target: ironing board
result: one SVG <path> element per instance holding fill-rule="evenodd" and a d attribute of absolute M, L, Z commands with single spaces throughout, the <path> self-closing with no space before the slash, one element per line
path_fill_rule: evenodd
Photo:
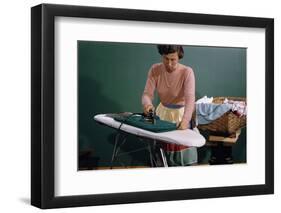
<path fill-rule="evenodd" d="M 142 141 L 148 138 L 148 144 L 147 148 L 150 154 L 151 167 L 155 164 L 155 160 L 153 154 L 153 150 L 158 149 L 160 150 L 163 166 L 168 167 L 165 155 L 161 147 L 162 146 L 157 146 L 157 142 L 159 141 L 167 143 L 173 143 L 178 145 L 182 145 L 191 147 L 200 147 L 205 145 L 205 139 L 200 133 L 195 130 L 188 129 L 184 130 L 177 130 L 166 132 L 157 133 L 149 131 L 129 125 L 123 123 L 120 129 L 121 131 L 117 132 L 115 139 L 115 143 L 111 161 L 112 164 L 114 160 L 118 153 L 118 148 L 125 143 L 126 139 L 126 134 L 131 134 L 137 136 L 138 139 Z M 94 116 L 94 120 L 100 123 L 115 129 L 119 129 L 121 122 L 117 121 L 111 116 L 109 116 L 114 114 L 99 114 Z"/>

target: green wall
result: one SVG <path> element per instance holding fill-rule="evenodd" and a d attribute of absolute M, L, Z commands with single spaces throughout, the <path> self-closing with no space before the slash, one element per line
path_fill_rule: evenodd
<path fill-rule="evenodd" d="M 108 166 L 112 155 L 114 136 L 115 130 L 96 123 L 93 119 L 94 115 L 102 113 L 119 112 L 129 111 L 132 112 L 142 112 L 141 97 L 146 80 L 148 70 L 152 64 L 160 62 L 161 58 L 156 49 L 156 45 L 148 44 L 137 44 L 83 41 L 78 41 L 78 80 L 79 87 L 78 91 L 79 99 L 78 107 L 79 125 L 79 151 L 92 150 L 92 156 L 99 158 L 98 162 L 98 166 Z M 205 95 L 212 96 L 241 96 L 246 97 L 246 48 L 224 48 L 212 47 L 184 46 L 185 57 L 179 62 L 193 67 L 196 79 L 196 99 Z M 148 164 L 148 152 L 144 150 L 137 153 L 122 157 L 121 161 L 126 165 L 139 166 Z M 242 134 L 238 142 L 233 148 L 233 155 L 237 162 L 245 162 L 246 158 L 246 129 L 243 129 Z M 121 150 L 125 151 L 134 148 L 141 148 L 143 145 L 132 136 L 126 146 Z M 210 152 L 207 147 L 199 148 L 199 162 L 203 163 L 207 162 Z M 158 102 L 158 98 L 155 98 L 155 106 Z"/>

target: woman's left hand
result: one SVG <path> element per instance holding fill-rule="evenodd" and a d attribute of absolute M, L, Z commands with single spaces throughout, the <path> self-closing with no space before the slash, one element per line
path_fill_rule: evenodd
<path fill-rule="evenodd" d="M 179 124 L 177 129 L 179 130 L 183 130 L 188 129 L 189 125 L 189 123 L 184 121 L 181 121 L 180 124 Z"/>

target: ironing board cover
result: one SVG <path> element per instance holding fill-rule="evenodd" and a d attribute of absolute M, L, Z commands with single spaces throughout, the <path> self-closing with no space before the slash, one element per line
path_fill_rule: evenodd
<path fill-rule="evenodd" d="M 177 128 L 176 124 L 171 122 L 165 121 L 158 118 L 157 117 L 154 124 L 150 123 L 144 121 L 143 117 L 140 115 L 132 115 L 130 116 L 118 116 L 114 117 L 114 119 L 122 123 L 123 123 L 136 127 L 150 131 L 155 132 L 164 132 L 176 130 Z"/>

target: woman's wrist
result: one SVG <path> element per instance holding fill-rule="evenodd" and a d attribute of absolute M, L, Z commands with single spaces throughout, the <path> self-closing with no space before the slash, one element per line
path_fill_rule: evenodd
<path fill-rule="evenodd" d="M 179 125 L 178 128 L 180 130 L 184 130 L 189 128 L 189 122 L 185 121 L 187 120 L 182 120 Z"/>
<path fill-rule="evenodd" d="M 149 113 L 150 110 L 154 110 L 154 106 L 151 104 L 147 104 L 143 106 L 143 109 L 145 114 Z"/>

